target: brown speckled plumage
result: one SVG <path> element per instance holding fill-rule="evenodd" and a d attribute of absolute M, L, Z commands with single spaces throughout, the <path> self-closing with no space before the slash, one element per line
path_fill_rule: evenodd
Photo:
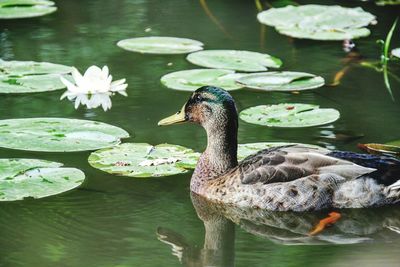
<path fill-rule="evenodd" d="M 224 90 L 209 86 L 198 89 L 191 97 L 185 106 L 185 120 L 199 124 L 207 131 L 208 146 L 201 156 L 191 180 L 191 191 L 214 201 L 230 204 L 241 207 L 251 207 L 270 210 L 289 211 L 297 211 L 316 210 L 332 207 L 345 208 L 378 206 L 400 201 L 400 185 L 385 187 L 367 175 L 377 170 L 358 165 L 348 161 L 327 155 L 329 151 L 305 145 L 284 146 L 261 151 L 247 158 L 238 164 L 237 159 L 237 141 L 238 121 L 236 108 L 232 97 Z"/>

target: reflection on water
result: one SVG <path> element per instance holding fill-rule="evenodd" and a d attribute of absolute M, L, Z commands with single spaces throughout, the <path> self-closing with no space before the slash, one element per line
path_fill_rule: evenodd
<path fill-rule="evenodd" d="M 159 227 L 157 231 L 158 240 L 170 246 L 173 255 L 185 266 L 234 266 L 235 258 L 235 225 L 253 235 L 269 240 L 278 245 L 344 245 L 364 243 L 400 244 L 400 209 L 391 207 L 380 209 L 378 217 L 376 209 L 355 209 L 341 210 L 342 218 L 333 226 L 314 236 L 309 235 L 310 231 L 321 218 L 324 212 L 301 213 L 291 212 L 274 212 L 255 209 L 244 209 L 218 203 L 214 203 L 192 192 L 191 199 L 198 216 L 204 224 L 204 246 L 191 245 L 182 233 L 167 228 Z"/>

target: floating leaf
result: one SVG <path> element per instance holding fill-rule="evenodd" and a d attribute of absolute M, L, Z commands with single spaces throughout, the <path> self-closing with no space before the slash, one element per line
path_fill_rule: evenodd
<path fill-rule="evenodd" d="M 397 49 L 393 49 L 391 52 L 392 55 L 398 58 L 400 58 L 400 48 L 395 48 Z"/>
<path fill-rule="evenodd" d="M 295 104 L 285 103 L 287 104 L 269 105 L 262 105 L 248 108 L 240 112 L 240 118 L 246 122 L 256 124 L 273 127 L 309 127 L 322 125 L 334 122 L 340 117 L 340 113 L 334 109 L 320 109 L 318 105 L 304 104 Z"/>
<path fill-rule="evenodd" d="M 57 152 L 84 151 L 110 147 L 120 143 L 120 139 L 128 137 L 128 133 L 122 129 L 111 125 L 99 122 L 83 120 L 59 118 L 30 118 L 26 119 L 18 119 L 0 120 L 0 147 L 14 149 L 34 151 Z"/>
<path fill-rule="evenodd" d="M 258 143 L 253 143 L 239 144 L 238 147 L 238 160 L 240 161 L 247 157 L 256 153 L 261 150 L 268 149 L 274 147 L 292 145 L 299 145 L 311 148 L 320 150 L 322 152 L 326 154 L 327 150 L 321 147 L 315 145 L 305 144 L 296 143 L 280 142 L 256 142 Z"/>
<path fill-rule="evenodd" d="M 0 19 L 12 19 L 25 18 L 36 17 L 46 15 L 54 12 L 58 9 L 54 6 L 54 2 L 45 0 L 0 0 Z"/>
<path fill-rule="evenodd" d="M 93 167 L 112 174 L 134 177 L 154 177 L 174 175 L 187 172 L 186 168 L 195 168 L 199 154 L 190 149 L 178 145 L 162 144 L 154 146 L 144 143 L 125 143 L 114 147 L 93 152 L 89 157 L 88 161 Z"/>
<path fill-rule="evenodd" d="M 161 79 L 161 81 L 166 87 L 177 90 L 190 91 L 194 91 L 200 87 L 210 85 L 223 88 L 226 90 L 234 90 L 239 89 L 244 87 L 235 82 L 235 80 L 243 76 L 243 74 L 236 73 L 232 70 L 216 69 L 194 69 L 190 70 L 186 70 L 174 72 L 163 76 Z"/>
<path fill-rule="evenodd" d="M 203 43 L 195 40 L 185 38 L 167 37 L 160 37 L 154 36 L 152 37 L 144 37 L 134 38 L 122 40 L 117 43 L 118 46 L 126 50 L 136 52 L 142 53 L 157 54 L 184 54 L 196 51 L 203 50 Z"/>
<path fill-rule="evenodd" d="M 300 6 L 288 6 L 280 8 L 274 8 L 261 12 L 257 16 L 258 20 L 262 23 L 270 26 L 274 26 L 280 33 L 297 38 L 303 38 L 321 40 L 336 40 L 353 39 L 370 35 L 370 30 L 363 27 L 375 22 L 375 16 L 365 11 L 359 7 L 349 8 L 338 6 L 314 5 L 302 5 Z"/>
<path fill-rule="evenodd" d="M 376 5 L 382 6 L 391 5 L 400 5 L 400 0 L 377 0 L 375 1 Z"/>
<path fill-rule="evenodd" d="M 397 156 L 400 156 L 400 146 L 388 144 L 381 144 L 373 143 L 369 143 L 367 144 L 358 144 L 358 147 L 363 150 L 369 153 L 374 154 L 389 154 Z"/>
<path fill-rule="evenodd" d="M 10 201 L 21 200 L 28 197 L 37 198 L 41 198 L 62 193 L 68 191 L 81 185 L 85 178 L 84 172 L 74 168 L 61 168 L 63 164 L 41 160 L 31 159 L 0 159 L 0 201 Z"/>
<path fill-rule="evenodd" d="M 310 31 L 306 29 L 293 28 L 283 27 L 279 27 L 275 29 L 277 29 L 279 33 L 295 38 L 303 39 L 322 40 L 331 41 L 351 39 L 355 39 L 368 36 L 370 35 L 370 30 L 366 28 L 348 29 L 344 29 L 339 31 L 335 30 L 325 31 Z"/>
<path fill-rule="evenodd" d="M 245 75 L 236 80 L 237 82 L 248 88 L 257 89 L 265 91 L 297 91 L 310 89 L 314 89 L 320 87 L 324 85 L 324 80 L 322 77 L 311 74 L 300 72 L 266 72 L 264 73 L 258 73 Z"/>
<path fill-rule="evenodd" d="M 249 72 L 258 71 L 266 71 L 267 67 L 278 68 L 283 64 L 280 59 L 273 57 L 269 55 L 256 52 L 247 51 L 231 50 L 206 50 L 192 53 L 187 56 L 187 60 L 194 64 L 208 68 L 225 69 Z"/>
<path fill-rule="evenodd" d="M 60 79 L 60 75 L 71 73 L 72 67 L 44 62 L 22 61 L 4 61 L 0 59 L 0 93 L 29 93 L 51 91 L 61 89 L 65 87 Z"/>

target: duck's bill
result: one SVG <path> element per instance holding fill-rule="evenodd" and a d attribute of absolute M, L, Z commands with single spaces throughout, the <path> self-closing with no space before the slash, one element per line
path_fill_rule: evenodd
<path fill-rule="evenodd" d="M 158 126 L 162 126 L 176 124 L 186 122 L 185 113 L 185 104 L 180 111 L 173 115 L 163 119 L 158 122 Z"/>

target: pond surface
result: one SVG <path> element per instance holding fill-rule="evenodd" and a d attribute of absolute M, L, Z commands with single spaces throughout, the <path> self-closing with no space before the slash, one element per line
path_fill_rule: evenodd
<path fill-rule="evenodd" d="M 394 102 L 385 87 L 382 73 L 355 65 L 346 65 L 346 54 L 342 51 L 341 42 L 322 42 L 290 39 L 277 33 L 273 28 L 261 26 L 256 19 L 257 10 L 253 0 L 223 0 L 206 2 L 215 19 L 209 17 L 197 0 L 170 0 L 166 1 L 144 0 L 58 0 L 58 12 L 41 18 L 0 22 L 0 58 L 7 60 L 26 60 L 45 61 L 75 66 L 83 71 L 91 65 L 108 65 L 115 79 L 127 78 L 129 97 L 115 96 L 111 111 L 76 109 L 68 100 L 59 101 L 62 91 L 25 95 L 0 95 L 0 119 L 35 117 L 62 117 L 98 120 L 119 126 L 130 132 L 129 142 L 168 143 L 178 144 L 202 151 L 206 142 L 204 130 L 194 125 L 186 125 L 157 128 L 158 120 L 178 110 L 188 98 L 188 93 L 175 91 L 163 87 L 159 80 L 162 75 L 173 71 L 194 68 L 182 55 L 171 56 L 143 55 L 122 50 L 115 45 L 118 40 L 132 37 L 156 35 L 185 37 L 203 41 L 208 49 L 238 49 L 265 52 L 283 59 L 283 70 L 303 71 L 321 75 L 330 83 L 337 72 L 346 69 L 340 85 L 297 94 L 281 93 L 264 93 L 245 90 L 232 92 L 239 110 L 255 105 L 288 102 L 308 103 L 339 109 L 342 118 L 329 126 L 298 129 L 279 129 L 240 123 L 239 142 L 276 141 L 301 142 L 320 145 L 336 149 L 357 151 L 357 143 L 379 142 L 383 143 L 400 139 L 400 82 L 391 78 Z M 268 214 L 265 224 L 259 225 L 244 218 L 238 220 L 239 226 L 234 227 L 229 221 L 215 220 L 222 227 L 208 227 L 207 250 L 201 250 L 205 237 L 204 225 L 193 206 L 189 191 L 190 173 L 171 177 L 148 179 L 116 177 L 91 168 L 87 162 L 88 153 L 37 153 L 0 149 L 0 157 L 29 157 L 62 162 L 66 165 L 78 167 L 86 173 L 87 179 L 81 188 L 61 195 L 38 200 L 29 200 L 0 204 L 0 266 L 181 266 L 233 266 L 400 266 L 400 234 L 388 229 L 400 225 L 400 207 L 365 210 L 343 211 L 343 219 L 316 238 L 309 238 L 303 233 L 329 212 L 325 211 L 315 214 Z M 378 17 L 378 24 L 372 27 L 372 36 L 358 40 L 356 44 L 363 58 L 371 61 L 379 59 L 380 49 L 375 41 L 385 36 L 399 11 L 400 7 L 378 7 L 371 3 L 352 1 L 300 1 L 306 3 L 341 4 L 347 6 L 361 6 Z M 216 229 L 222 231 L 220 249 L 214 251 L 209 237 L 218 234 Z M 390 64 L 391 72 L 400 74 L 400 65 Z M 393 47 L 400 45 L 400 34 L 397 29 Z M 233 210 L 231 218 L 239 219 Z M 335 134 L 337 138 L 326 138 Z"/>

